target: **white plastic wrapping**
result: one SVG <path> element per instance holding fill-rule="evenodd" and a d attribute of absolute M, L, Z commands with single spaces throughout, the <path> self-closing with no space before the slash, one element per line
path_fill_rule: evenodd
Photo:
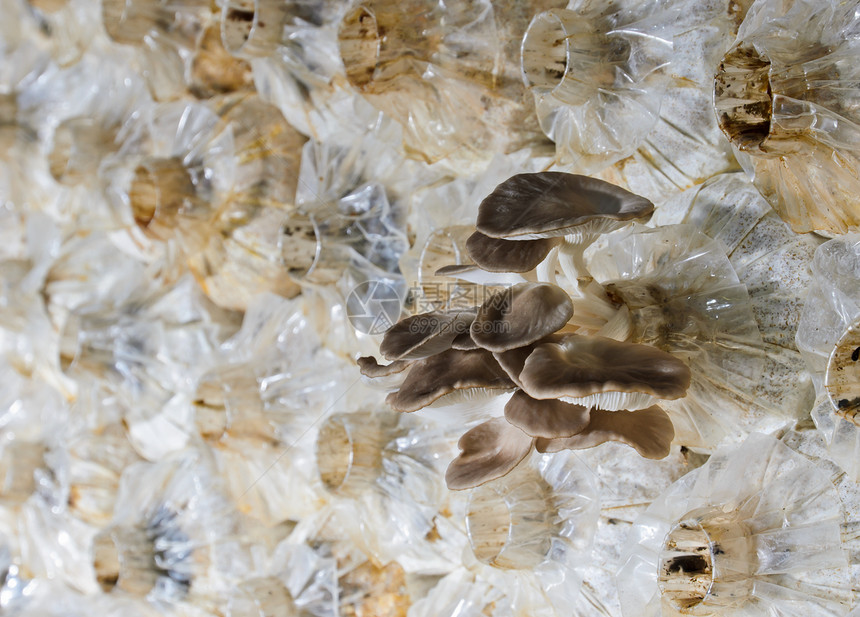
<path fill-rule="evenodd" d="M 855 399 L 859 392 L 856 385 L 857 363 L 854 359 L 854 335 L 860 315 L 860 297 L 857 284 L 860 268 L 860 235 L 849 234 L 823 243 L 817 250 L 811 265 L 813 277 L 797 331 L 797 344 L 806 362 L 819 396 L 813 414 L 816 424 L 825 435 L 831 447 L 831 456 L 856 480 L 860 479 L 857 453 L 860 448 L 860 432 L 854 419 Z"/>
<path fill-rule="evenodd" d="M 624 615 L 674 615 L 687 614 L 718 615 L 845 615 L 857 601 L 856 592 L 844 583 L 855 576 L 844 551 L 843 524 L 852 514 L 843 511 L 842 500 L 827 474 L 812 462 L 772 437 L 754 434 L 741 447 L 719 450 L 704 466 L 684 476 L 655 501 L 634 525 L 617 579 Z M 702 545 L 703 532 L 711 539 Z"/>

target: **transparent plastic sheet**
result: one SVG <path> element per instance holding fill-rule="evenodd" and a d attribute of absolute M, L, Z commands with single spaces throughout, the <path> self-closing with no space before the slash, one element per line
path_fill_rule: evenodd
<path fill-rule="evenodd" d="M 173 100 L 181 97 L 187 92 L 186 63 L 197 43 L 197 36 L 203 29 L 209 14 L 210 4 L 204 0 L 104 0 L 101 9 L 101 19 L 108 36 L 114 43 L 132 47 L 135 63 L 147 67 L 143 72 L 149 89 L 154 99 L 161 101 Z"/>
<path fill-rule="evenodd" d="M 146 294 L 119 306 L 88 306 L 70 314 L 61 334 L 60 353 L 66 375 L 85 381 L 93 380 L 102 384 L 122 400 L 124 418 L 132 443 L 145 458 L 158 459 L 169 451 L 184 447 L 193 431 L 191 400 L 193 380 L 206 369 L 200 359 L 209 357 L 235 326 L 230 319 L 205 299 L 189 276 L 173 287 Z"/>
<path fill-rule="evenodd" d="M 32 128 L 19 128 L 14 143 L 15 157 L 2 166 L 3 175 L 9 182 L 3 190 L 13 204 L 49 214 L 68 235 L 81 228 L 96 230 L 117 228 L 117 221 L 103 192 L 105 182 L 98 172 L 103 165 L 106 171 L 120 147 L 118 136 L 127 115 L 149 103 L 141 79 L 135 76 L 120 58 L 108 59 L 89 56 L 79 64 L 62 70 L 47 67 L 41 75 L 31 74 L 26 77 L 24 90 L 8 99 L 10 113 L 17 107 L 18 118 Z M 25 71 L 26 58 L 9 59 L 23 65 L 17 70 Z M 13 130 L 4 124 L 4 130 Z"/>
<path fill-rule="evenodd" d="M 230 491 L 250 516 L 271 524 L 290 518 L 298 519 L 311 514 L 318 503 L 311 486 L 316 472 L 313 451 L 317 432 L 325 417 L 335 411 L 379 403 L 380 395 L 361 384 L 358 372 L 352 361 L 326 347 L 309 314 L 311 310 L 304 299 L 288 300 L 269 294 L 258 296 L 246 314 L 241 329 L 223 345 L 196 386 L 194 410 L 196 431 L 216 447 L 215 455 Z"/>
<path fill-rule="evenodd" d="M 291 568 L 290 579 L 297 587 L 303 583 L 308 590 L 305 597 L 297 596 L 297 603 L 315 602 L 317 607 L 309 606 L 305 609 L 313 614 L 334 617 L 341 615 L 406 615 L 415 580 L 408 576 L 397 562 L 378 563 L 371 559 L 349 537 L 350 530 L 356 523 L 354 515 L 340 508 L 323 507 L 313 515 L 302 520 L 288 540 L 279 549 L 279 553 L 296 557 L 316 566 L 312 569 Z"/>
<path fill-rule="evenodd" d="M 117 57 L 88 54 L 78 63 L 53 75 L 39 84 L 35 94 L 44 110 L 43 121 L 49 169 L 54 180 L 65 187 L 78 187 L 84 195 L 66 197 L 68 201 L 86 201 L 89 208 L 94 210 L 95 202 L 104 199 L 101 194 L 103 178 L 111 174 L 111 166 L 120 150 L 124 123 L 151 103 L 142 78 L 132 71 L 122 54 Z M 91 228 L 99 226 L 95 220 L 79 220 L 83 217 L 95 218 L 80 205 L 78 211 L 74 213 L 77 224 Z M 101 213 L 107 219 L 109 213 Z"/>
<path fill-rule="evenodd" d="M 621 612 L 615 577 L 620 564 L 619 557 L 627 545 L 627 537 L 633 522 L 667 487 L 704 459 L 674 447 L 668 457 L 660 461 L 650 460 L 646 461 L 627 445 L 607 442 L 599 447 L 576 451 L 576 455 L 596 484 L 600 498 L 601 510 L 589 561 L 580 571 L 583 579 L 582 588 L 576 599 L 574 610 L 584 616 L 619 616 Z"/>
<path fill-rule="evenodd" d="M 99 426 L 96 431 L 78 430 L 74 436 L 69 436 L 61 446 L 48 453 L 48 460 L 53 462 L 53 472 L 57 480 L 68 485 L 68 510 L 71 515 L 93 526 L 103 526 L 109 521 L 114 512 L 121 474 L 126 467 L 140 460 L 130 443 L 122 426 L 118 422 L 104 426 Z M 76 414 L 81 410 L 72 408 Z"/>
<path fill-rule="evenodd" d="M 205 28 L 197 43 L 193 56 L 187 69 L 188 90 L 198 99 L 207 99 L 221 94 L 253 90 L 253 79 L 250 64 L 229 54 L 222 44 L 219 24 L 211 19 L 206 22 Z"/>
<path fill-rule="evenodd" d="M 355 3 L 342 19 L 338 36 L 341 55 L 349 82 L 368 100 L 403 125 L 405 143 L 414 156 L 432 162 L 443 160 L 452 168 L 477 170 L 486 166 L 493 154 L 543 145 L 544 139 L 531 114 L 532 108 L 518 74 L 518 48 L 510 43 L 524 33 L 531 9 L 540 10 L 560 3 L 554 2 L 531 2 L 526 8 L 515 2 L 511 10 L 498 3 L 481 2 L 464 5 L 449 5 L 423 0 L 400 4 L 384 0 Z M 414 21 L 416 13 L 421 15 L 420 24 Z"/>
<path fill-rule="evenodd" d="M 51 56 L 60 66 L 70 66 L 81 60 L 89 50 L 105 40 L 100 26 L 101 18 L 100 6 L 82 0 L 13 0 L 5 4 L 18 4 L 25 8 L 19 20 L 11 19 L 10 23 L 18 25 L 30 40 L 38 40 L 50 49 Z"/>
<path fill-rule="evenodd" d="M 281 224 L 293 208 L 298 173 L 300 148 L 305 139 L 287 124 L 277 109 L 254 97 L 231 96 L 216 101 L 217 114 L 204 104 L 166 104 L 154 107 L 128 137 L 136 153 L 130 156 L 124 169 L 115 175 L 111 195 L 129 229 L 132 242 L 144 246 L 176 239 L 196 277 L 212 300 L 228 309 L 243 310 L 254 293 L 270 290 L 290 298 L 300 290 L 282 264 L 282 243 Z"/>
<path fill-rule="evenodd" d="M 856 380 L 856 363 L 852 354 L 855 345 L 842 342 L 849 340 L 860 317 L 860 298 L 857 281 L 860 276 L 860 234 L 854 233 L 839 237 L 822 244 L 817 250 L 811 264 L 813 276 L 797 330 L 796 342 L 811 374 L 818 396 L 813 415 L 816 425 L 824 434 L 831 449 L 829 454 L 856 480 L 860 480 L 856 454 L 860 446 L 860 430 L 851 418 L 855 397 L 860 394 L 851 382 Z M 843 400 L 847 403 L 844 409 L 838 407 Z"/>
<path fill-rule="evenodd" d="M 85 592 L 95 592 L 87 554 L 88 541 L 96 530 L 79 518 L 73 508 L 76 484 L 70 468 L 66 447 L 67 441 L 73 430 L 74 416 L 64 396 L 35 372 L 23 371 L 21 366 L 6 364 L 10 357 L 4 352 L 0 365 L 0 445 L 0 536 L 9 561 L 10 575 L 4 578 L 8 588 L 0 591 L 0 607 L 5 608 L 32 579 L 53 579 Z"/>
<path fill-rule="evenodd" d="M 40 210 L 55 197 L 47 166 L 39 149 L 39 139 L 40 117 L 44 110 L 39 97 L 39 82 L 52 78 L 59 71 L 46 53 L 30 41 L 2 54 L 3 61 L 0 65 L 0 146 L 0 191 L 6 208 Z"/>
<path fill-rule="evenodd" d="M 563 615 L 575 603 L 582 579 L 582 570 L 588 562 L 599 515 L 600 504 L 593 478 L 575 454 L 570 451 L 549 455 L 540 455 L 533 453 L 508 474 L 469 491 L 466 518 L 466 529 L 472 550 L 464 558 L 464 562 L 479 578 L 489 581 L 493 586 L 506 592 L 514 606 L 528 614 L 549 609 Z"/>
<path fill-rule="evenodd" d="M 574 0 L 564 9 L 557 9 L 537 14 L 530 23 L 522 44 L 522 69 L 525 81 L 534 95 L 541 128 L 556 144 L 557 156 L 562 163 L 572 163 L 585 172 L 592 172 L 632 153 L 656 122 L 669 76 L 667 69 L 672 54 L 672 35 L 669 24 L 675 8 L 659 2 L 638 3 L 632 2 L 609 6 L 587 0 Z"/>
<path fill-rule="evenodd" d="M 648 224 L 658 227 L 669 224 L 691 224 L 722 245 L 740 281 L 747 287 L 754 316 L 761 332 L 765 350 L 764 379 L 760 385 L 762 399 L 784 414 L 800 418 L 811 409 L 813 396 L 811 382 L 794 341 L 794 337 L 808 289 L 813 279 L 810 263 L 820 240 L 810 235 L 797 235 L 779 218 L 748 180 L 742 174 L 726 174 L 714 177 L 695 189 L 683 193 L 660 207 Z"/>
<path fill-rule="evenodd" d="M 332 277 L 337 278 L 337 270 L 349 261 L 349 252 L 356 253 L 376 267 L 393 275 L 398 274 L 400 257 L 408 248 L 404 217 L 406 201 L 416 188 L 431 180 L 386 139 L 391 136 L 391 126 L 380 128 L 344 147 L 310 141 L 305 144 L 295 200 L 301 219 L 304 215 L 312 222 L 318 245 L 314 261 L 307 266 L 308 273 L 300 272 L 302 263 L 297 263 L 295 276 L 300 279 L 306 276 L 313 281 L 327 279 L 326 269 L 332 269 Z M 401 175 L 394 170 L 415 172 Z"/>
<path fill-rule="evenodd" d="M 844 233 L 860 225 L 858 158 L 857 66 L 854 61 L 860 42 L 857 37 L 858 16 L 852 5 L 831 1 L 796 0 L 788 2 L 760 0 L 753 4 L 739 30 L 736 44 L 724 57 L 717 72 L 714 102 L 721 127 L 732 142 L 741 163 L 751 175 L 756 186 L 779 214 L 797 232 L 818 231 L 827 236 Z"/>
<path fill-rule="evenodd" d="M 714 68 L 734 40 L 739 25 L 751 0 L 741 2 L 718 0 L 714 2 L 678 1 L 664 4 L 665 9 L 675 11 L 669 20 L 672 46 L 671 60 L 666 68 L 668 80 L 660 102 L 656 123 L 643 137 L 633 153 L 600 172 L 598 176 L 646 197 L 659 206 L 668 198 L 680 191 L 700 183 L 714 174 L 736 170 L 738 166 L 730 147 L 719 128 L 712 110 Z"/>
<path fill-rule="evenodd" d="M 10 247 L 14 252 L 10 259 L 3 259 L 0 263 L 4 275 L 0 289 L 0 352 L 5 363 L 25 382 L 31 377 L 37 377 L 67 396 L 73 391 L 73 386 L 60 377 L 56 362 L 57 340 L 40 294 L 52 261 L 56 257 L 60 244 L 59 230 L 48 217 L 39 213 L 27 213 L 25 217 L 16 217 L 17 223 L 10 231 L 22 233 Z M 10 397 L 15 391 L 14 381 L 10 381 L 7 392 Z"/>
<path fill-rule="evenodd" d="M 753 616 L 770 614 L 846 615 L 858 597 L 844 582 L 854 575 L 847 561 L 842 531 L 846 513 L 836 487 L 822 468 L 774 438 L 754 433 L 739 447 L 718 450 L 705 465 L 678 480 L 637 519 L 617 578 L 624 615 L 687 615 L 690 607 L 709 614 Z M 691 565 L 679 570 L 672 565 L 685 557 L 685 550 L 698 550 L 702 529 L 715 541 L 689 563 L 708 562 L 710 570 L 704 576 L 714 585 L 702 592 L 695 581 L 700 571 Z M 812 571 L 817 581 L 806 581 Z M 686 545 L 677 541 L 687 536 Z"/>
<path fill-rule="evenodd" d="M 251 577 L 255 567 L 247 540 L 243 538 L 238 511 L 226 495 L 207 449 L 187 449 L 159 463 L 137 463 L 126 468 L 122 477 L 116 511 L 109 526 L 102 528 L 94 540 L 92 557 L 97 581 L 104 592 L 117 588 L 132 596 L 144 598 L 163 610 L 185 603 L 207 604 L 220 596 L 220 590 L 227 580 L 240 581 Z"/>
<path fill-rule="evenodd" d="M 61 617 L 96 614 L 108 617 L 157 617 L 160 613 L 144 601 L 115 595 L 99 595 L 78 593 L 67 588 L 55 581 L 38 580 L 24 581 L 11 576 L 6 586 L 0 590 L 0 595 L 7 599 L 5 603 L 0 600 L 0 604 L 4 609 L 4 613 L 14 617 Z"/>
<path fill-rule="evenodd" d="M 269 0 L 225 0 L 221 5 L 221 36 L 228 51 L 235 56 L 250 59 L 270 57 L 283 47 L 290 45 L 293 35 L 309 30 L 314 30 L 332 23 L 342 14 L 346 7 L 334 0 L 293 0 L 286 3 Z"/>
<path fill-rule="evenodd" d="M 332 414 L 322 423 L 316 445 L 318 472 L 323 485 L 337 507 L 351 511 L 358 521 L 349 528 L 353 541 L 378 563 L 397 562 L 406 572 L 427 575 L 445 574 L 458 564 L 455 556 L 462 553 L 465 540 L 456 519 L 449 511 L 448 494 L 444 486 L 444 465 L 455 456 L 455 435 L 417 417 L 386 411 L 360 412 Z"/>
<path fill-rule="evenodd" d="M 377 121 L 379 111 L 350 88 L 344 76 L 337 45 L 337 24 L 341 20 L 339 15 L 333 22 L 321 27 L 298 27 L 291 31 L 285 42 L 273 55 L 252 59 L 254 84 L 261 97 L 279 108 L 291 124 L 313 140 L 346 146 L 360 136 Z M 348 8 L 348 3 L 337 3 L 340 12 Z M 395 142 L 400 142 L 399 135 Z"/>
<path fill-rule="evenodd" d="M 492 587 L 488 582 L 478 580 L 473 573 L 463 569 L 453 571 L 442 579 L 428 592 L 427 596 L 413 603 L 409 613 L 412 617 L 484 617 L 496 615 L 516 615 L 503 591 Z M 542 613 L 528 613 L 533 615 Z"/>
<path fill-rule="evenodd" d="M 789 422 L 791 416 L 764 397 L 780 386 L 759 378 L 765 366 L 765 348 L 746 287 L 740 281 L 722 246 L 689 224 L 660 227 L 656 229 L 629 228 L 602 237 L 586 250 L 585 258 L 589 273 L 612 295 L 617 296 L 630 311 L 634 342 L 651 344 L 677 355 L 689 364 L 692 374 L 692 383 L 685 398 L 663 403 L 675 426 L 675 441 L 690 447 L 711 449 L 726 439 L 737 441 L 753 430 L 773 430 Z"/>

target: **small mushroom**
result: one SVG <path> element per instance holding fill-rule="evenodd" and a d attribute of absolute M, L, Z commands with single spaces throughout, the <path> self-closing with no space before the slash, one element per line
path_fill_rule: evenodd
<path fill-rule="evenodd" d="M 361 374 L 366 377 L 373 379 L 391 376 L 400 373 L 410 366 L 414 362 L 407 360 L 400 360 L 394 361 L 387 365 L 382 365 L 378 363 L 377 359 L 371 356 L 358 357 L 357 363 Z"/>
<path fill-rule="evenodd" d="M 528 240 L 562 236 L 576 232 L 580 225 L 599 218 L 620 221 L 628 221 L 646 216 L 653 212 L 655 206 L 648 200 L 607 182 L 590 177 L 560 172 L 541 172 L 515 175 L 500 184 L 480 204 L 476 227 L 480 233 L 493 238 Z"/>
<path fill-rule="evenodd" d="M 663 399 L 676 399 L 684 396 L 690 384 L 691 374 L 685 363 L 670 354 L 652 346 L 621 342 L 598 336 L 568 335 L 560 343 L 547 343 L 537 346 L 527 359 L 519 376 L 523 389 L 531 396 L 538 399 L 561 398 L 567 402 L 584 404 L 584 397 L 599 396 L 586 400 L 589 404 L 605 409 L 630 409 L 631 398 L 639 406 L 648 401 L 648 396 Z"/>
<path fill-rule="evenodd" d="M 674 437 L 674 426 L 665 411 L 656 405 L 643 410 L 631 411 L 607 411 L 591 409 L 589 425 L 579 433 L 567 438 L 537 439 L 536 446 L 539 453 L 552 453 L 567 449 L 584 449 L 593 447 L 609 441 L 617 441 L 633 447 L 641 456 L 651 459 L 661 459 L 668 456 L 670 445 Z"/>
<path fill-rule="evenodd" d="M 503 352 L 530 344 L 561 329 L 573 315 L 573 306 L 569 297 L 562 289 L 553 285 L 540 283 L 522 283 L 494 294 L 481 306 L 470 330 L 472 339 L 481 347 L 493 352 Z"/>
<path fill-rule="evenodd" d="M 468 311 L 447 312 L 435 311 L 412 316 L 401 320 L 387 331 L 380 346 L 380 351 L 383 357 L 389 360 L 414 360 L 428 357 L 449 349 L 457 336 L 469 331 L 469 327 L 475 317 L 475 313 Z"/>
<path fill-rule="evenodd" d="M 411 367 L 407 376 L 399 390 L 388 395 L 386 400 L 395 410 L 403 412 L 413 412 L 425 407 L 447 395 L 463 389 L 486 389 L 493 390 L 514 388 L 514 384 L 498 364 L 491 353 L 483 349 L 468 351 L 450 349 L 443 352 L 415 362 Z"/>
<path fill-rule="evenodd" d="M 461 490 L 475 487 L 505 475 L 514 469 L 530 452 L 534 443 L 534 439 L 502 418 L 494 418 L 467 431 L 459 440 L 458 446 L 461 451 L 458 457 L 451 462 L 446 473 L 446 483 L 450 490 Z"/>
<path fill-rule="evenodd" d="M 505 407 L 505 417 L 509 423 L 517 427 L 530 436 L 552 439 L 572 436 L 581 432 L 589 425 L 590 411 L 588 407 L 566 403 L 555 399 L 539 400 L 531 398 L 523 390 L 518 390 L 507 403 Z"/>
<path fill-rule="evenodd" d="M 468 238 L 466 245 L 469 256 L 482 269 L 491 272 L 528 272 L 538 266 L 547 256 L 551 250 L 562 242 L 562 238 L 558 237 L 543 238 L 531 240 L 509 240 L 490 237 L 477 231 Z"/>

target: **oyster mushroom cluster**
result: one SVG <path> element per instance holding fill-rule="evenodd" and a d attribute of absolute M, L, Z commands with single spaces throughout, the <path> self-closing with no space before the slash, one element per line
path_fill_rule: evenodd
<path fill-rule="evenodd" d="M 386 400 L 397 411 L 410 413 L 426 407 L 443 407 L 507 394 L 503 417 L 490 418 L 469 429 L 459 440 L 460 455 L 449 466 L 445 477 L 450 489 L 468 489 L 507 474 L 534 449 L 541 453 L 593 447 L 610 440 L 628 444 L 646 458 L 658 459 L 666 456 L 675 433 L 670 418 L 657 402 L 683 398 L 691 381 L 690 369 L 681 359 L 655 347 L 586 333 L 571 322 L 576 310 L 568 292 L 555 284 L 526 281 L 499 290 L 471 310 L 433 311 L 406 317 L 385 333 L 379 350 L 390 365 L 381 365 L 371 356 L 358 360 L 363 375 L 378 380 L 404 374 Z M 469 239 L 466 249 L 476 265 L 447 267 L 443 271 L 459 273 L 470 270 L 531 272 L 559 245 L 582 246 L 600 233 L 624 225 L 624 221 L 649 215 L 654 206 L 649 201 L 602 181 L 570 174 L 550 173 L 518 175 L 501 184 L 480 205 L 477 230 Z"/>

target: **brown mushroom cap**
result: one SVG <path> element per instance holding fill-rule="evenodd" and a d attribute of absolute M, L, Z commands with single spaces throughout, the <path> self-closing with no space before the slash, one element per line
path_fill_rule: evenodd
<path fill-rule="evenodd" d="M 526 360 L 537 345 L 550 342 L 557 343 L 564 339 L 563 335 L 552 334 L 530 345 L 515 348 L 502 352 L 494 352 L 494 357 L 502 368 L 516 385 L 521 388 L 521 384 L 519 377 L 524 367 Z"/>
<path fill-rule="evenodd" d="M 395 410 L 403 412 L 412 412 L 427 406 L 443 396 L 456 390 L 473 388 L 504 389 L 514 388 L 514 384 L 498 364 L 490 352 L 482 349 L 467 351 L 449 349 L 443 352 L 416 362 L 410 367 L 409 372 L 399 390 L 388 395 L 386 400 Z"/>
<path fill-rule="evenodd" d="M 424 358 L 449 349 L 453 340 L 459 335 L 469 331 L 469 327 L 475 317 L 475 313 L 470 311 L 445 312 L 435 311 L 416 315 L 400 320 L 385 333 L 380 348 L 381 355 L 388 360 L 414 360 Z"/>
<path fill-rule="evenodd" d="M 661 459 L 668 456 L 671 442 L 674 437 L 674 428 L 666 412 L 656 405 L 643 410 L 633 411 L 605 411 L 592 409 L 588 426 L 581 432 L 570 437 L 554 439 L 537 438 L 536 447 L 540 453 L 552 453 L 567 449 L 582 449 L 594 447 L 608 441 L 618 441 L 633 447 L 641 456 L 651 459 Z"/>
<path fill-rule="evenodd" d="M 555 285 L 540 283 L 521 283 L 493 295 L 481 306 L 475 319 L 471 325 L 470 331 L 472 339 L 483 348 L 495 352 L 501 352 L 531 344 L 563 327 L 573 315 L 573 304 L 565 291 Z"/>
<path fill-rule="evenodd" d="M 509 240 L 493 238 L 476 231 L 468 239 L 466 243 L 467 252 L 476 265 L 485 270 L 492 272 L 527 272 L 538 266 L 547 256 L 554 247 L 561 243 L 562 238 L 544 238 L 532 240 Z"/>
<path fill-rule="evenodd" d="M 387 365 L 380 365 L 375 357 L 371 356 L 364 356 L 357 359 L 357 364 L 362 375 L 369 378 L 374 379 L 390 376 L 402 372 L 412 364 L 412 361 L 404 360 L 394 361 Z"/>
<path fill-rule="evenodd" d="M 477 349 L 480 347 L 472 340 L 470 332 L 467 331 L 459 335 L 452 341 L 451 348 L 459 350 L 472 350 Z"/>
<path fill-rule="evenodd" d="M 505 475 L 515 468 L 531 451 L 534 439 L 509 423 L 503 418 L 494 418 L 469 430 L 459 439 L 458 446 L 462 452 L 451 462 L 446 473 L 446 483 L 450 490 L 461 490 L 475 487 Z"/>
<path fill-rule="evenodd" d="M 555 399 L 539 400 L 531 398 L 524 391 L 519 390 L 512 397 L 505 406 L 505 417 L 508 422 L 517 427 L 530 436 L 553 439 L 573 436 L 584 430 L 589 424 L 589 408 L 583 406 L 566 403 Z"/>
<path fill-rule="evenodd" d="M 590 220 L 601 217 L 616 220 L 630 220 L 645 216 L 654 211 L 654 205 L 649 200 L 604 181 L 589 177 L 561 172 L 541 172 L 515 175 L 497 186 L 492 193 L 483 200 L 479 208 L 476 228 L 483 234 L 494 238 L 517 239 L 531 239 L 561 236 L 574 232 L 577 226 Z"/>
<path fill-rule="evenodd" d="M 542 399 L 566 397 L 583 397 L 602 392 L 630 392 L 643 393 L 664 399 L 676 399 L 684 396 L 691 380 L 690 370 L 685 363 L 670 354 L 652 346 L 621 342 L 598 336 L 568 335 L 561 342 L 538 345 L 527 359 L 519 377 L 523 388 L 532 398 Z"/>

